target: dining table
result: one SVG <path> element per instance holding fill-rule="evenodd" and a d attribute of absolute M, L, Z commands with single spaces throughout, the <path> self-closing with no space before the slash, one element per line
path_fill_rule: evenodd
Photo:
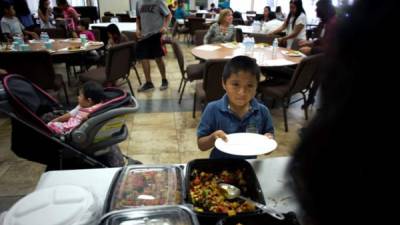
<path fill-rule="evenodd" d="M 229 59 L 241 55 L 246 55 L 250 57 L 255 59 L 260 67 L 276 67 L 297 65 L 305 56 L 305 55 L 298 51 L 291 50 L 286 48 L 278 47 L 277 50 L 276 55 L 273 54 L 273 47 L 266 43 L 261 43 L 255 44 L 249 49 L 245 47 L 243 43 L 231 42 L 230 43 L 210 44 L 202 45 L 195 47 L 191 50 L 192 55 L 199 59 L 204 61 L 216 59 Z"/>

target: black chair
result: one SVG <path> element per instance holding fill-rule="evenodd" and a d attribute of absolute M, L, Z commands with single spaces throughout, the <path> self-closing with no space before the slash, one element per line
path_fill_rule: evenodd
<path fill-rule="evenodd" d="M 23 76 L 27 78 L 34 83 L 43 89 L 48 91 L 53 90 L 58 94 L 61 89 L 63 89 L 65 98 L 67 104 L 69 104 L 69 100 L 68 95 L 67 88 L 60 74 L 56 74 L 53 67 L 53 63 L 52 58 L 49 52 L 45 51 L 17 51 L 15 52 L 0 52 L 0 68 L 5 69 L 8 73 L 13 74 L 18 74 Z"/>
<path fill-rule="evenodd" d="M 283 111 L 285 131 L 288 132 L 287 111 L 289 105 L 303 99 L 304 103 L 303 107 L 306 121 L 308 118 L 308 106 L 306 94 L 309 92 L 312 87 L 316 87 L 312 83 L 319 80 L 320 70 L 320 66 L 323 58 L 322 54 L 305 57 L 296 68 L 290 80 L 285 83 L 277 85 L 271 86 L 267 83 L 264 85 L 260 85 L 259 89 L 261 93 L 261 98 L 265 99 L 269 97 L 280 101 L 283 105 Z M 300 92 L 303 97 L 294 101 L 291 101 L 292 96 Z"/>
<path fill-rule="evenodd" d="M 196 105 L 198 101 L 203 105 L 203 109 L 208 103 L 208 102 L 216 100 L 221 98 L 225 93 L 225 91 L 222 86 L 222 75 L 224 68 L 225 64 L 230 60 L 226 59 L 218 59 L 216 60 L 210 60 L 206 61 L 204 68 L 203 79 L 204 80 L 196 82 L 195 92 L 194 95 L 193 108 L 192 117 L 195 118 Z"/>
<path fill-rule="evenodd" d="M 140 85 L 142 84 L 139 74 L 136 67 L 137 60 L 136 57 L 136 43 L 133 49 L 132 47 L 132 51 L 131 58 L 132 66 L 131 66 L 134 70 L 136 76 Z M 135 32 L 129 31 L 122 31 L 121 33 L 125 35 L 128 39 L 130 41 L 135 41 L 133 42 L 137 43 L 138 39 Z"/>
<path fill-rule="evenodd" d="M 95 81 L 105 86 L 116 86 L 119 79 L 126 81 L 121 84 L 128 83 L 131 94 L 134 95 L 134 92 L 129 77 L 131 65 L 131 57 L 135 43 L 136 42 L 130 41 L 111 47 L 108 51 L 106 57 L 106 66 L 93 69 L 81 74 L 79 77 L 82 82 L 86 81 L 91 80 Z"/>
<path fill-rule="evenodd" d="M 181 73 L 181 79 L 180 84 L 178 90 L 179 93 L 180 91 L 180 96 L 178 102 L 180 105 L 182 98 L 187 82 L 189 81 L 191 82 L 195 80 L 201 80 L 203 76 L 204 67 L 204 63 L 198 64 L 193 64 L 189 65 L 185 68 L 184 58 L 183 53 L 178 43 L 174 41 L 171 41 L 172 48 L 175 55 L 177 59 L 178 63 Z"/>

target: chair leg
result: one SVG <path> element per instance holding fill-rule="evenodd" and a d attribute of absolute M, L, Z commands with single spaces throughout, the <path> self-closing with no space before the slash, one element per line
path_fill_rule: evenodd
<path fill-rule="evenodd" d="M 288 132 L 288 122 L 287 115 L 288 105 L 290 104 L 286 103 L 291 100 L 289 99 L 287 102 L 285 98 L 283 101 L 283 108 L 284 124 L 285 132 Z"/>
<path fill-rule="evenodd" d="M 305 116 L 305 120 L 308 120 L 308 100 L 307 102 L 306 95 L 303 93 L 302 92 L 304 103 L 303 107 Z"/>
<path fill-rule="evenodd" d="M 142 83 L 139 75 L 137 69 L 135 65 L 133 65 L 133 68 L 134 70 L 140 86 L 141 84 L 142 86 Z"/>
<path fill-rule="evenodd" d="M 181 104 L 182 98 L 185 88 L 186 84 L 187 84 L 187 80 L 184 80 L 183 86 L 181 91 L 180 94 L 179 100 L 178 103 Z"/>
<path fill-rule="evenodd" d="M 182 76 L 178 90 L 178 93 L 180 93 L 182 84 L 183 84 L 184 79 Z"/>
<path fill-rule="evenodd" d="M 196 98 L 197 100 L 196 91 L 194 94 L 193 104 L 193 108 L 192 117 L 195 118 L 196 104 Z"/>
<path fill-rule="evenodd" d="M 129 79 L 129 77 L 126 77 L 127 82 L 131 93 L 133 97 L 134 96 L 135 97 L 133 89 L 131 83 Z"/>
<path fill-rule="evenodd" d="M 66 67 L 67 77 L 67 81 L 69 88 L 71 85 L 71 76 L 70 78 L 71 74 L 71 71 L 69 66 L 66 62 Z"/>
<path fill-rule="evenodd" d="M 62 87 L 63 85 L 62 89 L 63 88 L 66 101 L 67 105 L 70 105 L 69 99 L 68 95 L 67 88 L 64 82 L 62 82 Z"/>

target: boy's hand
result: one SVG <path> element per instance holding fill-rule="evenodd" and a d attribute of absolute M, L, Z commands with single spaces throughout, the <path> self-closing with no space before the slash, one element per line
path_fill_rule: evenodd
<path fill-rule="evenodd" d="M 268 137 L 270 139 L 274 139 L 274 135 L 271 133 L 265 133 L 264 136 Z"/>
<path fill-rule="evenodd" d="M 227 136 L 226 138 L 226 134 L 225 132 L 221 130 L 218 130 L 214 132 L 212 136 L 213 136 L 214 140 L 217 140 L 215 139 L 220 138 L 226 142 L 228 141 Z"/>

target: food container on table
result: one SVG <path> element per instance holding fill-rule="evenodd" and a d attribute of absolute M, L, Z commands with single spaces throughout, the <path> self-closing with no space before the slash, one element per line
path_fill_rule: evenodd
<path fill-rule="evenodd" d="M 176 205 L 183 204 L 184 193 L 182 169 L 178 166 L 168 165 L 141 165 L 137 166 L 127 166 L 115 177 L 114 181 L 109 191 L 105 208 L 105 212 L 116 210 L 146 206 L 169 205 Z"/>
<path fill-rule="evenodd" d="M 200 224 L 214 224 L 226 217 L 236 215 L 255 215 L 261 213 L 262 209 L 255 208 L 251 211 L 247 212 L 236 212 L 232 213 L 232 210 L 223 212 L 214 212 L 207 210 L 207 208 L 198 206 L 203 205 L 198 203 L 208 196 L 220 196 L 215 194 L 213 188 L 204 188 L 204 192 L 194 190 L 194 180 L 198 177 L 201 182 L 211 182 L 207 177 L 211 174 L 218 175 L 216 183 L 226 183 L 234 185 L 241 189 L 242 195 L 262 204 L 265 204 L 265 202 L 262 190 L 256 175 L 251 165 L 246 160 L 240 159 L 197 159 L 192 161 L 187 164 L 185 176 L 185 191 L 186 189 L 185 202 L 188 204 L 192 204 L 194 211 L 198 218 Z M 243 200 L 225 200 L 229 203 L 235 201 L 242 206 Z M 191 197 L 192 193 L 196 199 Z M 223 174 L 228 174 L 228 176 L 223 176 Z M 203 172 L 203 176 L 199 175 Z M 200 192 L 200 196 L 196 194 Z M 203 212 L 198 210 L 203 209 Z"/>
<path fill-rule="evenodd" d="M 111 212 L 103 216 L 101 220 L 100 225 L 199 225 L 196 216 L 189 209 L 184 206 L 149 206 L 147 207 L 134 208 L 116 211 Z"/>

